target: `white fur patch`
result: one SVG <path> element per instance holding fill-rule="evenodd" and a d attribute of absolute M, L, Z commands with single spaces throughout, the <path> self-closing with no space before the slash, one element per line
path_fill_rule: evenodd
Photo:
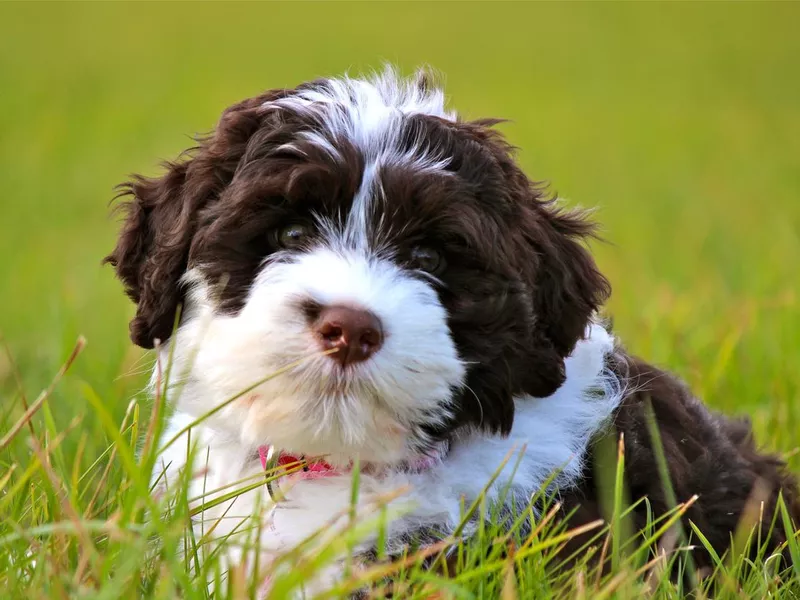
<path fill-rule="evenodd" d="M 528 497 L 537 492 L 554 472 L 560 472 L 554 483 L 562 490 L 578 483 L 590 438 L 607 420 L 622 398 L 622 384 L 606 367 L 606 358 L 613 352 L 614 339 L 601 325 L 593 324 L 566 361 L 566 381 L 552 396 L 545 398 L 520 397 L 516 401 L 515 421 L 509 438 L 465 431 L 456 438 L 446 459 L 430 470 L 420 473 L 394 472 L 382 476 L 361 475 L 359 505 L 364 510 L 377 498 L 405 487 L 409 491 L 391 502 L 390 507 L 404 513 L 389 526 L 389 541 L 427 525 L 446 531 L 459 523 L 462 502 L 468 505 L 477 497 L 510 451 L 522 452 L 512 479 L 512 470 L 518 459 L 515 455 L 489 490 L 489 498 L 495 498 L 508 486 Z M 252 490 L 230 502 L 204 512 L 197 527 L 207 529 L 224 514 L 214 532 L 222 538 L 253 515 L 256 506 L 270 507 L 254 518 L 263 520 L 263 531 L 259 543 L 262 566 L 321 528 L 326 531 L 325 538 L 335 535 L 346 519 L 330 524 L 334 516 L 346 514 L 351 500 L 351 476 L 344 474 L 317 480 L 299 480 L 286 491 L 286 502 L 271 505 L 265 487 Z M 247 477 L 257 477 L 262 466 L 251 445 L 215 423 L 194 428 L 192 435 L 199 447 L 196 455 L 201 459 L 193 468 L 207 470 L 205 477 L 193 479 L 191 497 Z M 163 458 L 169 481 L 175 481 L 176 471 L 186 463 L 186 442 L 184 438 L 175 443 Z M 171 437 L 194 418 L 183 411 L 194 406 L 194 400 L 183 395 L 164 439 Z M 226 556 L 231 565 L 243 559 L 238 549 L 231 547 Z M 334 579 L 341 574 L 334 569 L 326 571 L 325 579 Z M 326 585 L 331 581 L 316 581 L 307 591 Z M 376 540 L 373 536 L 364 541 L 365 549 Z M 237 420 L 238 426 L 249 427 L 246 420 Z"/>
<path fill-rule="evenodd" d="M 445 109 L 445 97 L 442 89 L 417 85 L 420 74 L 414 78 L 404 79 L 394 69 L 387 67 L 383 73 L 367 79 L 354 79 L 347 77 L 328 79 L 321 84 L 298 92 L 286 98 L 266 103 L 264 107 L 275 106 L 299 112 L 315 112 L 322 115 L 323 130 L 309 133 L 324 136 L 329 139 L 344 138 L 350 140 L 360 149 L 374 155 L 385 149 L 385 141 L 397 127 L 402 117 L 417 114 L 433 116 L 452 121 L 456 119 L 455 113 Z M 308 137 L 312 141 L 318 138 Z"/>

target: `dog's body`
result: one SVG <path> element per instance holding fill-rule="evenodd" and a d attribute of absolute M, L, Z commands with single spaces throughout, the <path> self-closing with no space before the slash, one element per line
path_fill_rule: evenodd
<path fill-rule="evenodd" d="M 466 507 L 488 486 L 488 498 L 515 513 L 544 485 L 561 496 L 566 513 L 579 506 L 576 520 L 601 517 L 591 440 L 614 430 L 624 432 L 629 489 L 634 500 L 646 494 L 656 515 L 672 508 L 664 494 L 645 418 L 645 395 L 651 399 L 679 502 L 701 495 L 688 514 L 720 552 L 724 550 L 757 480 L 763 483 L 767 527 L 780 491 L 798 516 L 796 488 L 779 461 L 755 453 L 747 427 L 712 414 L 676 380 L 626 355 L 595 315 L 610 289 L 580 241 L 593 230 L 581 215 L 565 212 L 543 197 L 514 163 L 508 146 L 487 121 L 464 122 L 444 108 L 443 95 L 423 78 L 407 83 L 389 72 L 373 80 L 332 79 L 264 94 L 227 109 L 216 130 L 186 161 L 171 163 L 162 179 L 137 178 L 126 187 L 132 198 L 119 243 L 110 258 L 138 309 L 130 328 L 134 342 L 147 348 L 162 340 L 161 361 L 172 355 L 179 384 L 170 396 L 176 410 L 164 440 L 175 436 L 217 405 L 226 404 L 166 450 L 158 477 L 162 492 L 185 468 L 189 447 L 194 458 L 191 497 L 228 492 L 233 483 L 261 475 L 269 458 L 311 457 L 311 467 L 273 483 L 282 497 L 276 505 L 264 484 L 202 513 L 197 529 L 214 528 L 215 538 L 236 535 L 242 519 L 255 514 L 260 527 L 258 564 L 263 566 L 325 526 L 330 537 L 345 522 L 352 496 L 352 463 L 360 463 L 359 505 L 364 512 L 383 500 L 398 510 L 386 538 L 389 552 L 399 552 L 408 542 L 454 531 Z M 377 538 L 366 536 L 355 553 L 370 557 Z M 177 333 L 170 337 L 178 304 L 185 306 Z M 233 563 L 248 559 L 231 546 L 226 557 Z M 784 540 L 775 529 L 772 548 Z"/>

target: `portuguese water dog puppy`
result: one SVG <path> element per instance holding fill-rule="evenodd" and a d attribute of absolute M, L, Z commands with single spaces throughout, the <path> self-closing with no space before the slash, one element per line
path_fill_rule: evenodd
<path fill-rule="evenodd" d="M 225 110 L 213 132 L 154 177 L 135 176 L 123 186 L 125 220 L 116 247 L 108 258 L 137 308 L 129 329 L 134 344 L 157 349 L 162 371 L 171 355 L 174 384 L 167 394 L 173 410 L 162 442 L 184 432 L 161 456 L 153 481 L 160 494 L 191 468 L 189 496 L 210 501 L 244 483 L 260 482 L 245 493 L 199 513 L 195 526 L 227 540 L 224 564 L 260 565 L 268 574 L 270 561 L 322 529 L 312 544 L 323 544 L 348 524 L 354 461 L 360 470 L 357 510 L 368 514 L 383 500 L 394 510 L 384 539 L 389 556 L 415 542 L 429 543 L 454 531 L 466 507 L 483 492 L 508 515 L 526 506 L 543 485 L 558 496 L 573 526 L 604 516 L 595 469 L 596 438 L 624 434 L 627 489 L 632 501 L 645 497 L 633 514 L 636 528 L 645 527 L 648 506 L 655 517 L 673 508 L 660 478 L 645 407 L 652 406 L 677 501 L 699 496 L 686 515 L 723 554 L 749 501 L 757 500 L 763 538 L 767 537 L 781 492 L 795 521 L 800 514 L 796 485 L 779 459 L 757 452 L 747 423 L 710 412 L 678 379 L 628 354 L 597 315 L 611 289 L 583 243 L 594 231 L 584 214 L 565 210 L 522 172 L 493 120 L 466 121 L 446 107 L 443 93 L 424 73 L 406 81 L 390 69 L 376 77 L 323 79 L 249 98 Z M 306 593 L 327 588 L 342 576 L 337 563 L 307 584 Z M 356 547 L 354 560 L 365 562 L 375 555 L 376 535 Z M 779 524 L 766 542 L 777 552 L 786 538 Z M 281 466 L 289 474 L 264 484 L 264 471 Z M 700 544 L 692 553 L 700 568 L 712 563 Z M 261 535 L 249 549 L 235 541 L 257 530 Z M 474 515 L 460 534 L 467 539 L 481 516 Z M 223 408 L 185 432 L 196 419 L 226 402 Z"/>

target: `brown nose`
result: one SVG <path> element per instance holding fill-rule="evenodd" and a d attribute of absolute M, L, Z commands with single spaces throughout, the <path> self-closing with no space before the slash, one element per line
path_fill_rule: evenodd
<path fill-rule="evenodd" d="M 380 348 L 383 342 L 383 335 L 380 321 L 374 314 L 368 311 L 344 306 L 330 306 L 322 309 L 312 327 L 319 337 L 323 350 L 337 349 L 329 357 L 344 366 L 366 360 Z"/>

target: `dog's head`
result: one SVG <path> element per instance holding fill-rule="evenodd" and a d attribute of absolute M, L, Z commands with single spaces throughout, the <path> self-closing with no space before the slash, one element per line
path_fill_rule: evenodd
<path fill-rule="evenodd" d="M 551 395 L 564 381 L 564 362 L 607 294 L 609 286 L 580 242 L 593 228 L 581 216 L 560 210 L 523 174 L 491 121 L 464 121 L 445 109 L 443 93 L 423 75 L 406 82 L 390 71 L 371 80 L 329 79 L 266 93 L 226 109 L 213 133 L 156 178 L 136 177 L 125 185 L 127 217 L 116 247 L 109 258 L 138 309 L 129 329 L 134 343 L 150 349 L 157 338 L 174 349 L 176 374 L 188 368 L 180 401 L 185 409 L 204 412 L 278 370 L 290 368 L 244 395 L 218 416 L 220 426 L 236 429 L 250 443 L 271 443 L 294 451 L 367 455 L 374 460 L 393 460 L 463 425 L 506 434 L 512 426 L 515 397 Z M 170 340 L 178 306 L 185 306 L 175 340 Z"/>

